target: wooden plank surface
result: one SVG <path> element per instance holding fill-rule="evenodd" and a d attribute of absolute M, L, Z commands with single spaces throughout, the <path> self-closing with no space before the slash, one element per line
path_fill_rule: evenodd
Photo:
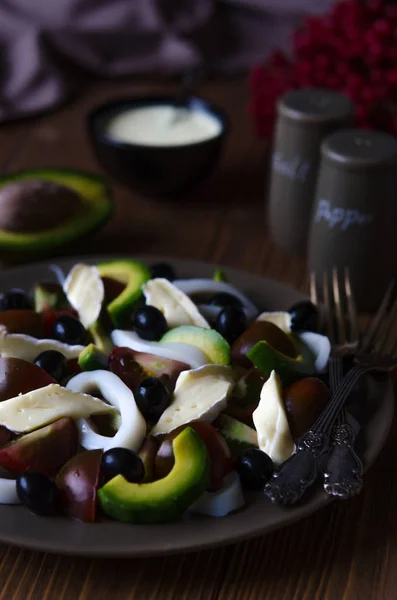
<path fill-rule="evenodd" d="M 395 422 L 389 440 L 375 466 L 366 477 L 363 494 L 351 501 L 336 503 L 300 523 L 252 541 L 215 550 L 166 558 L 131 560 L 95 560 L 60 557 L 0 546 L 0 600 L 12 600 L 135 599 L 242 600 L 394 600 L 397 596 L 397 480 L 394 476 L 397 451 Z M 63 250 L 62 254 L 72 255 L 97 252 L 154 253 L 206 260 L 242 268 L 287 282 L 302 289 L 306 287 L 305 263 L 285 254 L 273 246 L 266 231 L 264 202 L 267 146 L 253 135 L 247 109 L 247 92 L 244 80 L 207 83 L 200 92 L 230 112 L 233 126 L 220 167 L 211 179 L 179 204 L 148 201 L 112 182 L 117 211 L 111 222 L 98 233 Z M 46 166 L 62 166 L 101 172 L 93 157 L 85 132 L 85 114 L 93 105 L 118 96 L 170 89 L 162 84 L 112 83 L 106 82 L 93 85 L 74 102 L 51 114 L 35 119 L 0 127 L 0 171 Z"/>

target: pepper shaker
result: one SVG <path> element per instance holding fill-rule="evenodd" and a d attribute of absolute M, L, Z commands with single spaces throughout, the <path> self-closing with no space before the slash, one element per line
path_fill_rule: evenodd
<path fill-rule="evenodd" d="M 349 267 L 353 290 L 358 308 L 364 311 L 376 309 L 392 277 L 397 275 L 397 140 L 384 132 L 352 129 L 336 132 L 323 141 L 321 152 L 322 156 L 314 204 L 309 246 L 309 267 L 319 276 L 335 267 L 339 270 Z"/>
<path fill-rule="evenodd" d="M 349 98 L 342 94 L 330 90 L 313 88 L 290 91 L 280 99 L 278 106 L 278 115 L 273 146 L 268 203 L 268 221 L 272 238 L 283 249 L 302 256 L 306 255 L 309 229 L 322 140 L 328 135 L 338 129 L 352 125 L 354 107 Z"/>

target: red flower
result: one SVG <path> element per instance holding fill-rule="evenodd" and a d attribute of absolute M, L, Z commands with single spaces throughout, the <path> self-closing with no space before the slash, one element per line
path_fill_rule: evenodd
<path fill-rule="evenodd" d="M 397 4 L 389 0 L 345 0 L 333 6 L 329 13 L 321 17 L 307 18 L 301 27 L 292 33 L 293 59 L 276 50 L 263 65 L 255 67 L 250 73 L 251 101 L 250 109 L 258 134 L 267 137 L 271 135 L 275 120 L 276 105 L 280 96 L 290 89 L 315 86 L 326 87 L 346 93 L 356 103 L 356 123 L 362 127 L 380 128 L 393 133 L 397 131 L 397 118 L 386 106 L 397 102 Z"/>

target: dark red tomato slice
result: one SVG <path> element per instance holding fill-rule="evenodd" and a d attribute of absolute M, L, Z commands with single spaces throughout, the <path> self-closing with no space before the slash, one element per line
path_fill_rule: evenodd
<path fill-rule="evenodd" d="M 58 317 L 66 315 L 78 317 L 78 313 L 73 309 L 61 309 L 57 310 L 51 309 L 47 309 L 42 312 L 43 324 L 43 337 L 52 339 L 52 333 L 55 322 Z"/>
<path fill-rule="evenodd" d="M 15 397 L 20 394 L 24 394 L 48 385 L 57 383 L 56 380 L 40 367 L 33 363 L 28 362 L 22 359 L 9 357 L 11 358 L 0 358 L 0 402 Z"/>
<path fill-rule="evenodd" d="M 7 444 L 11 441 L 16 437 L 15 433 L 9 430 L 4 426 L 0 424 L 0 448 Z"/>
<path fill-rule="evenodd" d="M 56 479 L 56 484 L 59 491 L 59 505 L 62 512 L 68 516 L 86 522 L 95 522 L 97 510 L 97 492 L 100 485 L 100 471 L 102 454 L 102 450 L 90 450 L 77 455 L 72 458 L 63 466 Z"/>
<path fill-rule="evenodd" d="M 10 334 L 16 333 L 28 335 L 39 338 L 42 337 L 43 331 L 43 326 L 42 315 L 32 310 L 18 309 L 13 309 L 0 312 L 0 325 L 3 325 Z"/>
<path fill-rule="evenodd" d="M 71 359 L 67 361 L 67 375 L 69 376 L 73 376 L 78 374 L 82 372 L 82 370 L 79 365 L 78 363 L 78 359 Z"/>
<path fill-rule="evenodd" d="M 224 439 L 214 426 L 209 423 L 197 420 L 176 429 L 169 434 L 165 436 L 161 444 L 156 457 L 156 474 L 159 478 L 164 477 L 170 472 L 174 464 L 174 458 L 172 448 L 172 441 L 181 431 L 187 427 L 192 427 L 202 439 L 206 445 L 210 461 L 210 478 L 209 491 L 216 491 L 221 488 L 224 477 L 234 469 L 234 459 L 228 446 Z"/>

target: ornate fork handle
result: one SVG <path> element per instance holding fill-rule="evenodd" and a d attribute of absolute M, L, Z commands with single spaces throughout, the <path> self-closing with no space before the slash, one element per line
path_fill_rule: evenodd
<path fill-rule="evenodd" d="M 371 366 L 354 366 L 343 379 L 333 395 L 330 401 L 310 431 L 297 442 L 294 454 L 282 464 L 264 488 L 264 492 L 272 502 L 285 505 L 295 503 L 300 500 L 306 491 L 315 481 L 319 472 L 319 459 L 323 453 L 329 450 L 329 433 L 337 417 L 349 394 L 362 375 L 369 371 Z"/>
<path fill-rule="evenodd" d="M 333 447 L 329 457 L 324 477 L 324 489 L 329 495 L 337 496 L 342 499 L 346 499 L 360 492 L 362 488 L 363 480 L 362 482 L 363 467 L 362 462 L 354 450 L 355 438 L 356 437 L 352 427 L 346 423 L 341 423 L 334 428 L 332 439 Z"/>
<path fill-rule="evenodd" d="M 289 504 L 293 504 L 300 500 L 306 491 L 316 480 L 319 470 L 318 459 L 329 446 L 329 437 L 327 433 L 318 433 L 310 431 L 297 442 L 295 453 L 281 465 L 280 469 L 274 474 L 272 478 L 266 485 L 264 489 L 265 493 L 272 502 L 285 505 Z"/>

